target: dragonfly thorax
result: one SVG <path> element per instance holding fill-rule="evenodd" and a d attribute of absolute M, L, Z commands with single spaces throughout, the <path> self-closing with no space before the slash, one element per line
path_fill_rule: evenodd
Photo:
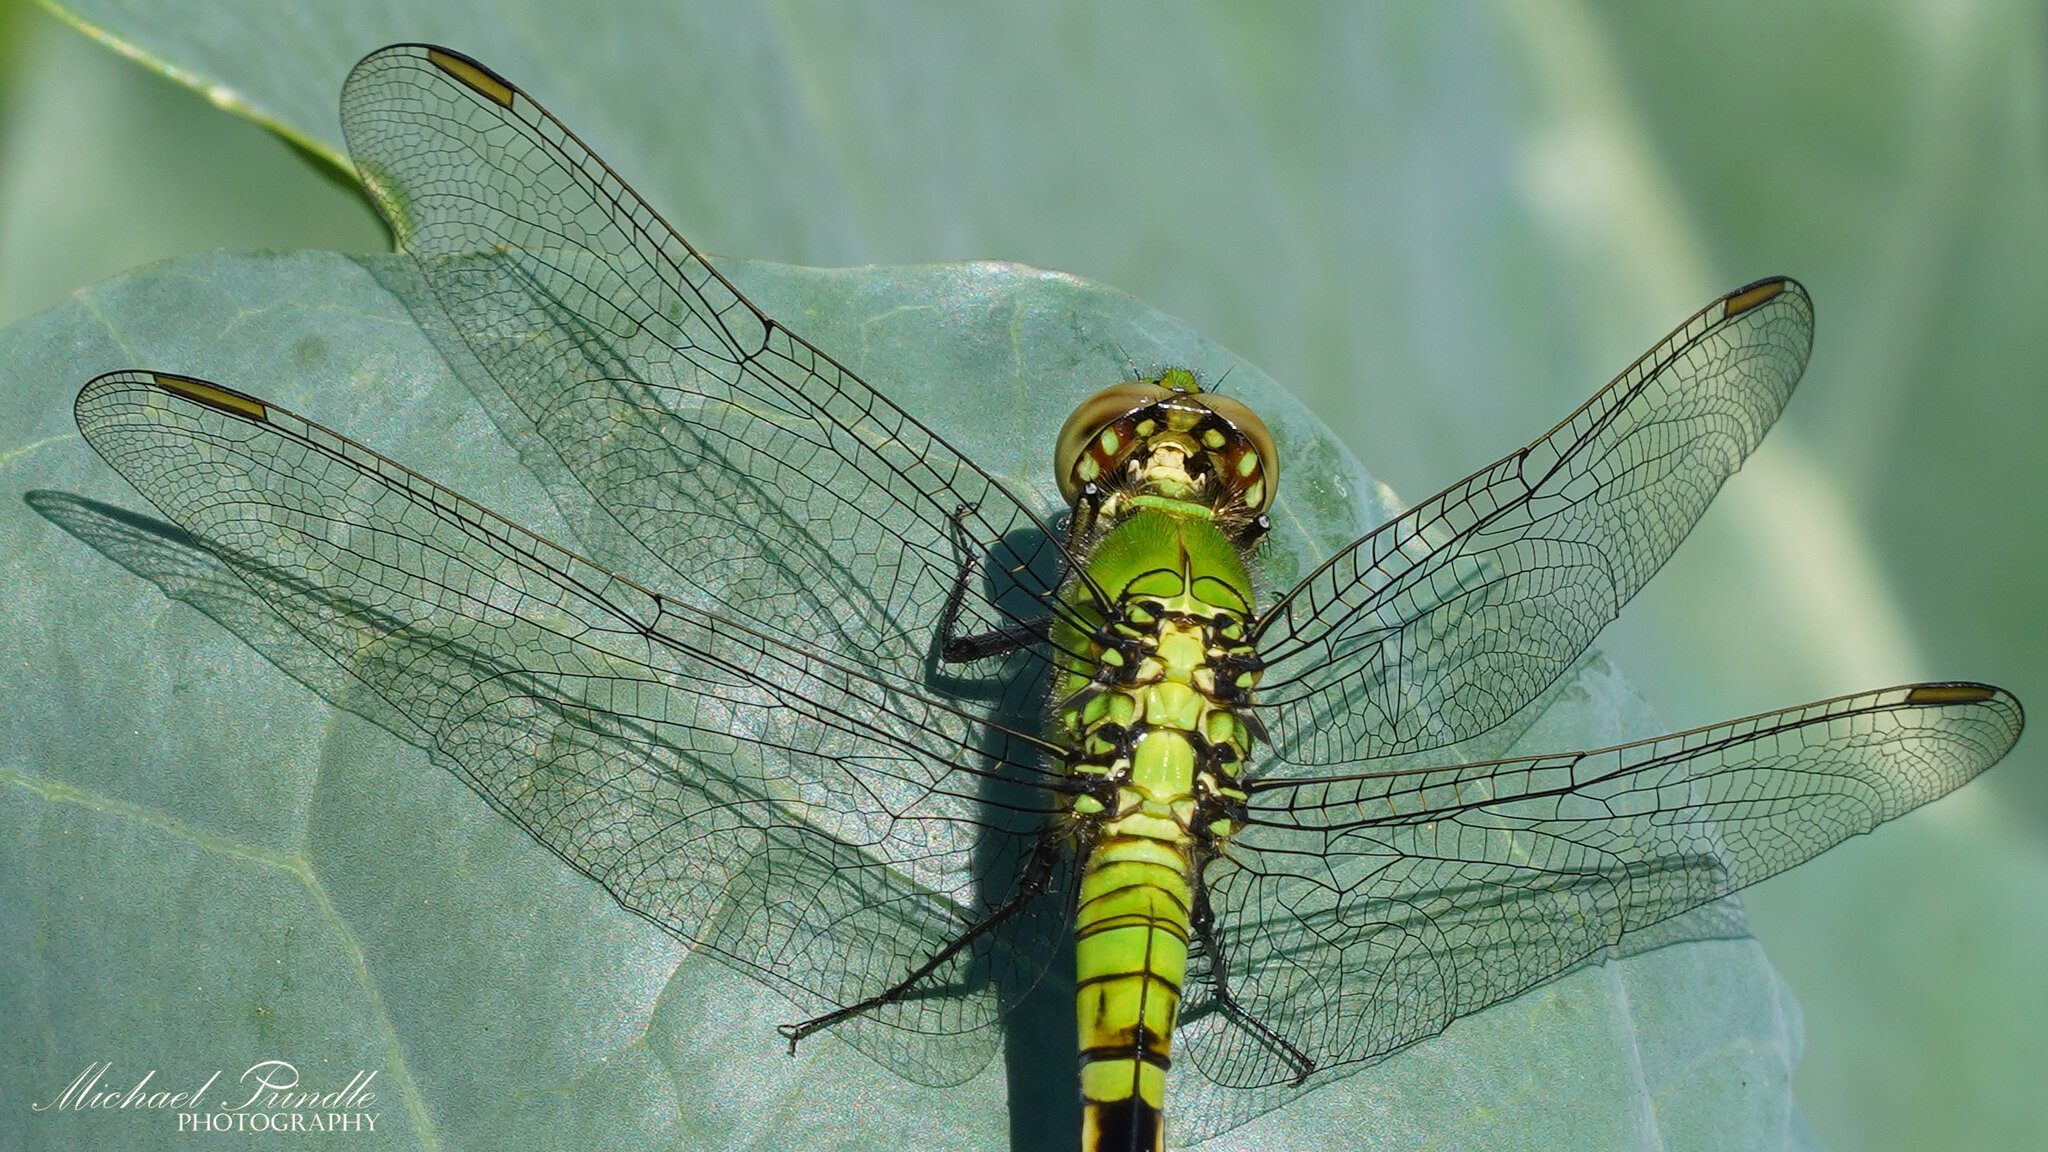
<path fill-rule="evenodd" d="M 1076 802 L 1075 812 L 1116 835 L 1152 838 L 1185 846 L 1227 838 L 1237 825 L 1244 794 L 1236 781 L 1252 748 L 1247 716 L 1259 666 L 1251 638 L 1250 585 L 1236 550 L 1212 521 L 1142 506 L 1100 538 L 1088 567 L 1090 586 L 1108 600 L 1076 599 L 1076 615 L 1094 626 L 1063 628 L 1055 643 L 1064 656 L 1055 691 L 1055 733 L 1069 751 L 1068 772 L 1100 785 Z"/>
<path fill-rule="evenodd" d="M 1250 737 L 1240 709 L 1247 705 L 1257 671 L 1240 620 L 1206 618 L 1139 608 L 1117 617 L 1099 635 L 1104 642 L 1097 675 L 1060 704 L 1058 721 L 1076 750 L 1068 771 L 1103 783 L 1094 803 L 1081 806 L 1084 814 L 1101 810 L 1113 821 L 1142 817 L 1171 822 L 1178 827 L 1156 826 L 1151 834 L 1163 839 L 1180 839 L 1210 829 L 1243 799 L 1235 781 L 1249 752 Z"/>

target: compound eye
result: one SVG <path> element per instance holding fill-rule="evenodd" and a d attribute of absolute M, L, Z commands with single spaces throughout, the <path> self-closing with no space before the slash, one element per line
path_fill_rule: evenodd
<path fill-rule="evenodd" d="M 1055 475 L 1063 499 L 1071 506 L 1084 487 L 1113 472 L 1132 448 L 1135 438 L 1115 427 L 1127 417 L 1176 393 L 1154 381 L 1129 381 L 1103 389 L 1080 404 L 1062 425 L 1055 449 Z"/>
<path fill-rule="evenodd" d="M 1202 395 L 1202 401 L 1210 411 L 1230 424 L 1243 438 L 1243 443 L 1230 448 L 1218 469 L 1242 495 L 1249 510 L 1254 516 L 1265 513 L 1271 506 L 1277 492 L 1278 462 L 1272 435 L 1261 418 L 1243 403 L 1233 398 L 1210 393 Z"/>

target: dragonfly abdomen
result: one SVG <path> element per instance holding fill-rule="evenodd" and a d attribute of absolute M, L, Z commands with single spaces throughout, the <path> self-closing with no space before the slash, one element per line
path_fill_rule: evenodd
<path fill-rule="evenodd" d="M 1077 921 L 1077 1009 L 1084 1116 L 1083 1147 L 1090 1152 L 1162 1148 L 1164 1087 L 1188 954 L 1192 865 L 1187 844 L 1112 832 L 1099 837 L 1085 865 Z"/>

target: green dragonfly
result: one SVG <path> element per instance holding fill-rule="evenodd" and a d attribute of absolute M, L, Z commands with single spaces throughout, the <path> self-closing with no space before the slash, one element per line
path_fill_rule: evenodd
<path fill-rule="evenodd" d="M 103 457 L 271 605 L 296 635 L 375 693 L 377 713 L 627 908 L 789 998 L 788 1044 L 827 1030 L 920 1083 L 959 1084 L 987 1062 L 995 1028 L 1073 942 L 1085 1148 L 1164 1148 L 1172 1084 L 1206 1084 L 1203 1107 L 1173 1110 L 1176 1139 L 1211 1133 L 1530 988 L 1959 786 L 2006 754 L 2023 725 L 2018 701 L 1988 684 L 1930 682 L 1860 693 L 1612 747 L 1503 758 L 1471 753 L 1516 723 L 1671 553 L 1786 403 L 1811 348 L 1812 305 L 1795 281 L 1764 280 L 1711 302 L 1547 434 L 1341 549 L 1288 589 L 1263 587 L 1259 548 L 1288 458 L 1255 412 L 1179 367 L 1105 388 L 1047 440 L 1062 501 L 1056 517 L 754 306 L 537 102 L 481 65 L 447 49 L 397 45 L 363 59 L 342 90 L 342 121 L 362 179 L 464 352 L 463 370 L 495 415 L 530 431 L 564 497 L 592 507 L 574 554 L 332 431 L 241 391 L 168 372 L 122 371 L 93 380 L 77 398 L 78 426 Z"/>

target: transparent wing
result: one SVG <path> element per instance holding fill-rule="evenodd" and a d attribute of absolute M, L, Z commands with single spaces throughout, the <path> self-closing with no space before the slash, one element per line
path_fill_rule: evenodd
<path fill-rule="evenodd" d="M 1796 281 L 1775 278 L 1724 296 L 1699 312 L 1544 437 L 1424 502 L 1338 553 L 1274 604 L 1258 625 L 1261 653 L 1268 662 L 1257 704 L 1272 740 L 1260 770 L 1281 777 L 1439 748 L 1487 731 L 1513 715 L 1560 675 L 1682 542 L 1721 485 L 1772 425 L 1802 373 L 1812 341 L 1811 303 Z"/>
<path fill-rule="evenodd" d="M 281 409 L 201 381 L 137 371 L 97 378 L 77 398 L 77 423 L 93 447 L 167 515 L 228 565 L 310 647 L 336 663 L 377 698 L 366 715 L 402 727 L 490 803 L 636 913 L 779 990 L 812 1016 L 859 1001 L 895 985 L 1012 891 L 1053 810 L 1039 741 L 615 576 L 344 438 Z M 1036 979 L 1063 933 L 1066 901 L 1059 892 L 951 961 L 918 990 L 851 1025 L 850 1040 L 903 1074 L 944 1084 L 970 1076 L 994 1048 L 985 1026 Z"/>
<path fill-rule="evenodd" d="M 342 125 L 365 186 L 420 270 L 431 297 L 468 353 L 450 359 L 551 489 L 595 559 L 644 574 L 652 587 L 760 630 L 910 681 L 925 680 L 944 602 L 964 561 L 997 558 L 968 589 L 961 630 L 991 631 L 1014 618 L 998 601 L 1017 600 L 1019 618 L 1052 613 L 1060 547 L 1019 499 L 899 407 L 753 306 L 563 125 L 524 93 L 474 62 L 445 49 L 402 45 L 380 50 L 357 64 L 342 92 Z M 1043 663 L 1012 677 L 1019 707 L 1041 690 Z"/>
<path fill-rule="evenodd" d="M 1920 684 L 1848 696 L 1705 728 L 1591 751 L 1257 785 L 1248 824 L 1206 874 L 1233 992 L 1251 1014 L 1326 1070 L 1380 1056 L 1440 1031 L 1452 1021 L 1565 972 L 1654 925 L 1786 869 L 1960 786 L 2005 755 L 2024 722 L 2018 701 L 2000 689 L 1978 684 Z M 1192 1006 L 1181 1043 L 1189 1062 L 1218 1084 L 1277 1092 L 1298 1073 L 1254 1033 L 1201 1003 L 1201 981 L 1190 980 Z"/>

